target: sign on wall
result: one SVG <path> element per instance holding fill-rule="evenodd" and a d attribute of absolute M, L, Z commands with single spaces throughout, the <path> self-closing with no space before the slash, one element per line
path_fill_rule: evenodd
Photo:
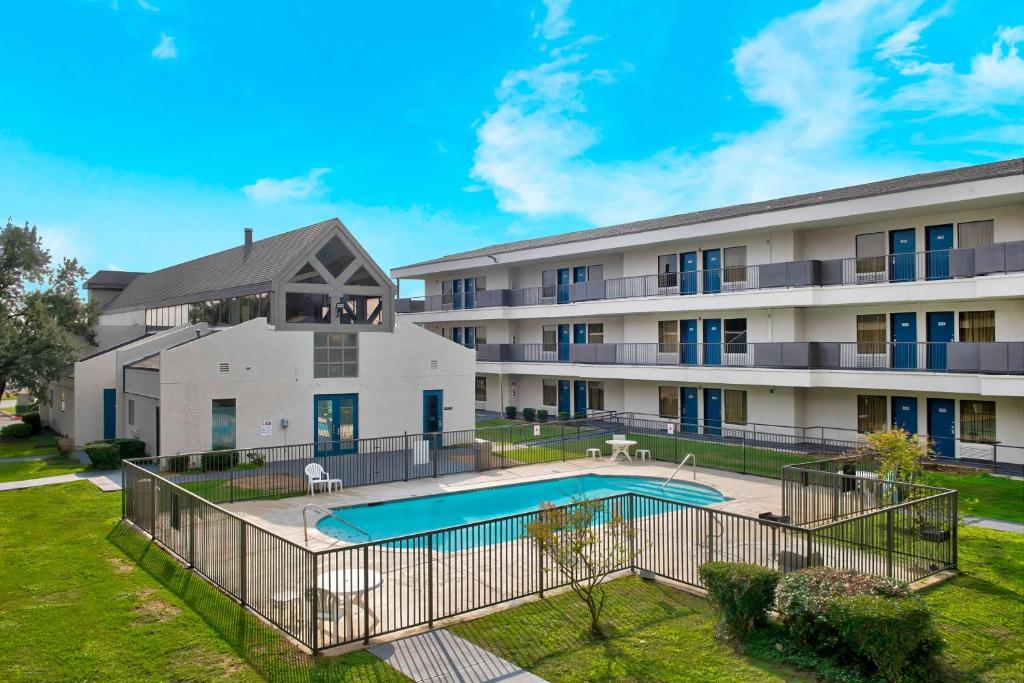
<path fill-rule="evenodd" d="M 669 422 L 670 423 L 666 423 L 666 430 L 668 435 L 674 435 L 675 431 L 675 423 Z"/>
<path fill-rule="evenodd" d="M 535 436 L 539 437 L 541 434 L 541 427 L 539 424 L 535 424 L 534 426 L 533 424 L 533 436 Z"/>
<path fill-rule="evenodd" d="M 260 436 L 265 437 L 272 436 L 273 432 L 273 421 L 268 419 L 260 420 Z"/>

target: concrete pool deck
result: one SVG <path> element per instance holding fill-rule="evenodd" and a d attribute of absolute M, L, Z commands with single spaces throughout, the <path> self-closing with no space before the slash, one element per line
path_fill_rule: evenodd
<path fill-rule="evenodd" d="M 309 513 L 309 543 L 304 540 L 303 508 L 312 503 L 327 508 L 333 508 L 467 491 L 504 485 L 546 480 L 591 473 L 626 476 L 641 476 L 664 479 L 676 468 L 675 464 L 653 461 L 613 461 L 603 458 L 549 462 L 481 472 L 471 472 L 399 482 L 361 486 L 328 493 L 320 493 L 277 500 L 251 501 L 223 504 L 224 508 L 252 523 L 286 539 L 315 551 L 352 545 L 320 533 L 314 526 L 325 513 L 311 509 Z M 729 499 L 709 507 L 754 517 L 763 512 L 781 513 L 781 484 L 778 480 L 707 469 L 697 467 L 696 483 L 714 488 Z M 674 476 L 677 481 L 694 483 L 693 469 L 687 466 Z"/>

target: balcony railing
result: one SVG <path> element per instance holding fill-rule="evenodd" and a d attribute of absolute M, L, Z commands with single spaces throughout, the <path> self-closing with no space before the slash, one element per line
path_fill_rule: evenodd
<path fill-rule="evenodd" d="M 552 305 L 591 301 L 670 296 L 710 295 L 731 292 L 814 286 L 858 285 L 967 278 L 991 274 L 1024 271 L 1024 240 L 986 245 L 978 248 L 920 252 L 871 257 L 799 261 L 637 276 L 517 289 L 496 289 L 398 299 L 398 313 L 464 310 L 480 308 Z"/>
<path fill-rule="evenodd" d="M 566 363 L 584 364 L 679 367 L 684 366 L 894 371 L 911 371 L 1016 375 L 1024 374 L 1024 342 L 949 343 L 911 342 L 880 343 L 836 342 L 728 342 L 724 343 L 630 343 L 578 344 L 568 343 L 480 344 L 477 348 L 477 360 L 483 362 Z"/>

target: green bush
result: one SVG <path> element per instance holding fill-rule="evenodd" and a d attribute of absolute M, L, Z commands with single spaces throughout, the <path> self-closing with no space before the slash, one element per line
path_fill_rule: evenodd
<path fill-rule="evenodd" d="M 249 464 L 255 467 L 257 467 L 265 465 L 267 461 L 267 457 L 263 452 L 253 451 L 246 454 L 246 458 Z"/>
<path fill-rule="evenodd" d="M 15 415 L 26 415 L 30 413 L 36 412 L 37 414 L 39 408 L 38 401 L 34 401 L 27 404 L 15 405 Z"/>
<path fill-rule="evenodd" d="M 587 416 L 586 411 L 578 411 L 573 414 L 573 419 L 577 420 L 586 419 Z"/>
<path fill-rule="evenodd" d="M 535 409 L 531 408 L 523 408 L 522 413 L 523 419 L 528 422 L 533 422 L 535 418 L 536 414 Z"/>
<path fill-rule="evenodd" d="M 864 594 L 834 598 L 826 607 L 825 618 L 842 639 L 846 650 L 864 660 L 861 664 L 877 670 L 890 682 L 907 681 L 925 681 L 934 679 L 934 656 L 942 647 L 941 637 L 923 600 L 917 595 L 906 598 L 889 598 L 877 595 Z"/>
<path fill-rule="evenodd" d="M 145 456 L 145 443 L 139 439 L 129 438 L 117 438 L 110 442 L 119 449 L 122 459 L 140 458 Z"/>
<path fill-rule="evenodd" d="M 540 422 L 546 422 L 548 418 L 549 414 L 546 409 L 538 409 L 536 413 L 537 420 Z"/>
<path fill-rule="evenodd" d="M 86 444 L 83 449 L 89 457 L 94 467 L 98 469 L 115 469 L 120 466 L 121 460 L 121 452 L 120 447 L 109 441 L 99 441 Z"/>
<path fill-rule="evenodd" d="M 569 412 L 561 411 L 558 414 L 558 418 L 560 421 L 564 421 L 569 420 L 570 416 Z"/>
<path fill-rule="evenodd" d="M 780 578 L 779 572 L 752 564 L 721 562 L 709 562 L 698 567 L 699 575 L 708 592 L 708 599 L 720 616 L 720 624 L 733 636 L 741 640 L 745 639 L 751 631 L 767 622 L 767 615 L 774 602 L 775 590 Z"/>
<path fill-rule="evenodd" d="M 40 432 L 42 428 L 42 424 L 40 414 L 37 412 L 31 412 L 23 415 L 21 420 L 23 424 L 29 425 L 33 434 L 36 434 Z"/>
<path fill-rule="evenodd" d="M 201 466 L 204 471 L 219 471 L 228 470 L 238 465 L 239 461 L 239 455 L 237 451 L 231 450 L 221 450 L 201 454 Z"/>
<path fill-rule="evenodd" d="M 166 464 L 166 470 L 175 473 L 181 473 L 188 470 L 190 461 L 190 456 L 186 455 L 178 455 L 163 459 Z"/>
<path fill-rule="evenodd" d="M 11 440 L 27 438 L 31 436 L 33 432 L 32 428 L 29 424 L 21 423 L 12 423 L 0 429 L 0 439 L 5 440 Z"/>
<path fill-rule="evenodd" d="M 504 410 L 504 414 L 507 419 L 515 419 L 517 414 L 517 410 L 516 406 L 506 406 Z"/>

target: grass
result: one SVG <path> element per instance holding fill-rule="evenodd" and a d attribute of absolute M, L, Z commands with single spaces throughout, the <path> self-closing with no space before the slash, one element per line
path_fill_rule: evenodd
<path fill-rule="evenodd" d="M 563 427 L 561 423 L 555 424 L 536 422 L 529 422 L 504 418 L 496 418 L 476 423 L 477 436 L 484 439 L 507 443 L 520 443 L 532 441 L 536 439 L 546 439 L 559 438 L 563 434 Z M 593 428 L 583 426 L 579 427 L 565 425 L 564 430 L 565 435 L 594 431 Z M 533 430 L 535 424 L 540 426 L 540 436 L 535 436 Z"/>
<path fill-rule="evenodd" d="M 0 482 L 8 482 L 69 474 L 84 471 L 89 467 L 76 460 L 57 456 L 41 460 L 7 463 L 0 461 Z"/>
<path fill-rule="evenodd" d="M 960 514 L 964 516 L 977 516 L 1024 523 L 1024 481 L 994 476 L 987 473 L 963 474 L 951 472 L 927 471 L 923 474 L 921 481 L 926 484 L 959 490 L 958 505 Z"/>
<path fill-rule="evenodd" d="M 259 681 L 264 680 L 311 681 L 394 681 L 407 680 L 368 653 L 358 652 L 337 658 L 315 660 L 302 654 L 212 586 L 186 570 L 136 532 L 119 525 L 120 495 L 101 493 L 87 482 L 0 493 L 0 595 L 0 668 L 4 681 L 74 680 L 83 681 Z"/>
<path fill-rule="evenodd" d="M 40 456 L 45 457 L 58 455 L 56 443 L 60 436 L 48 430 L 44 431 L 25 439 L 7 440 L 0 440 L 0 459 L 11 457 Z"/>

